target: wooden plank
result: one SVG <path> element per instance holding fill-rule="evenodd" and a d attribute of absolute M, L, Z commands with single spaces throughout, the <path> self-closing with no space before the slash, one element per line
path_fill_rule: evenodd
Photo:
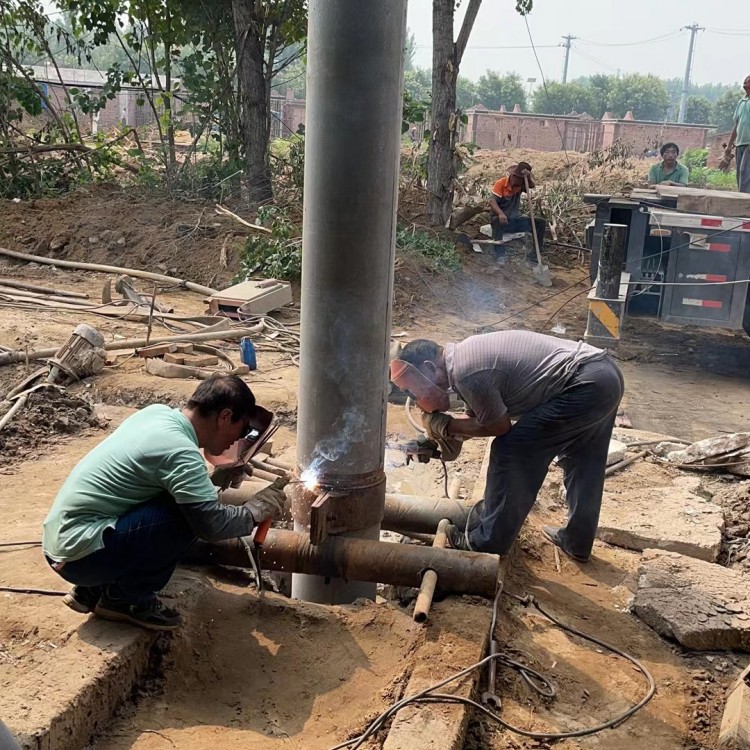
<path fill-rule="evenodd" d="M 415 694 L 480 660 L 486 652 L 492 607 L 476 604 L 467 599 L 449 598 L 438 604 L 433 604 L 429 622 L 425 625 L 424 641 L 414 655 L 415 666 L 403 697 Z M 396 714 L 382 750 L 462 750 L 471 711 L 465 704 L 418 704 L 404 707 Z M 449 685 L 439 691 L 470 697 L 480 676 L 477 671 L 460 681 Z"/>
<path fill-rule="evenodd" d="M 750 750 L 750 665 L 743 672 L 733 686 L 726 703 L 719 734 L 717 749 L 722 750 Z"/>

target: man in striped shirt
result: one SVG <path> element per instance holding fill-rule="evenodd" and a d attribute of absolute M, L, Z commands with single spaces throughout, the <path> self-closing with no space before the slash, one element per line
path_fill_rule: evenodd
<path fill-rule="evenodd" d="M 423 421 L 428 437 L 441 441 L 493 436 L 484 502 L 468 532 L 451 526 L 448 536 L 453 547 L 507 555 L 534 503 L 553 458 L 557 457 L 563 470 L 569 510 L 568 521 L 563 528 L 543 527 L 544 534 L 568 555 L 585 563 L 590 557 L 598 523 L 609 442 L 623 390 L 623 376 L 607 352 L 586 344 L 527 331 L 505 331 L 469 337 L 460 343 L 441 345 L 427 339 L 409 342 L 391 364 L 391 377 L 394 383 L 409 393 L 423 410 Z M 449 390 L 453 390 L 467 405 L 467 413 L 460 416 L 447 415 Z"/>

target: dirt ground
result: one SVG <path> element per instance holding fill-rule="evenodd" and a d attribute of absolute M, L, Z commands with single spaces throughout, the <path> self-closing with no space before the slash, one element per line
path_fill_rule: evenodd
<path fill-rule="evenodd" d="M 273 594 L 261 605 L 241 581 L 214 576 L 154 677 L 93 745 L 104 750 L 227 747 L 329 747 L 358 731 L 402 691 L 420 633 L 395 603 L 331 609 L 296 604 Z M 604 638 L 640 658 L 657 679 L 658 695 L 641 713 L 621 726 L 586 739 L 564 741 L 558 747 L 616 750 L 647 745 L 655 750 L 714 748 L 725 688 L 742 663 L 730 654 L 691 655 L 663 640 L 626 610 L 634 589 L 638 554 L 597 543 L 593 563 L 583 566 L 562 558 L 558 567 L 551 546 L 541 541 L 539 526 L 563 519 L 559 472 L 553 468 L 517 548 L 506 587 L 511 593 L 533 593 L 551 612 L 577 628 Z M 231 278 L 242 235 L 230 221 L 213 216 L 211 207 L 102 187 L 59 200 L 0 204 L 0 247 L 159 270 L 206 283 L 222 284 Z M 393 331 L 401 341 L 426 335 L 443 342 L 486 330 L 522 327 L 547 333 L 556 325 L 568 338 L 582 337 L 586 322 L 586 259 L 561 250 L 551 253 L 552 289 L 535 286 L 520 245 L 503 268 L 489 254 L 464 253 L 459 271 L 447 277 L 430 273 L 412 256 L 403 256 L 396 279 Z M 76 461 L 135 409 L 154 402 L 182 404 L 196 382 L 159 379 L 145 372 L 141 360 L 121 358 L 101 375 L 68 390 L 69 402 L 32 403 L 31 419 L 0 432 L 0 501 L 4 509 L 4 541 L 35 540 L 57 488 Z M 750 341 L 740 334 L 665 326 L 629 318 L 617 357 L 626 379 L 624 410 L 635 427 L 691 439 L 744 429 L 750 421 Z M 563 633 L 531 609 L 505 597 L 500 622 L 501 647 L 554 678 L 560 695 L 550 703 L 531 693 L 515 673 L 499 669 L 504 719 L 527 730 L 568 730 L 606 720 L 644 693 L 643 678 L 628 664 Z M 0 607 L 0 713 L 44 700 L 44 674 L 56 668 L 57 651 L 76 638 L 82 621 L 52 598 L 0 594 L 7 606 Z M 283 414 L 283 426 L 275 438 L 275 454 L 293 461 L 298 371 L 286 353 L 261 352 L 258 369 L 247 378 L 259 402 Z M 19 349 L 53 346 L 66 340 L 79 318 L 61 311 L 5 309 L 0 320 L 0 347 Z M 0 549 L 0 585 L 60 588 L 61 581 L 50 571 L 35 548 Z M 99 299 L 103 275 L 16 265 L 0 259 L 0 275 L 85 292 Z M 439 465 L 405 467 L 401 454 L 387 452 L 390 491 L 420 494 L 442 493 L 443 479 Z M 470 727 L 466 750 L 546 747 L 547 743 L 519 738 L 476 716 Z M 669 486 L 674 473 L 643 461 L 609 480 L 613 486 Z M 463 497 L 469 497 L 485 445 L 476 440 L 449 469 L 449 479 L 461 477 Z M 88 316 L 109 342 L 143 333 L 143 324 Z M 159 296 L 185 315 L 203 312 L 200 296 L 166 289 Z M 412 436 L 401 406 L 389 405 L 388 440 Z M 0 394 L 5 394 L 32 369 L 23 364 L 0 368 Z M 736 527 L 748 524 L 741 493 L 726 499 Z M 36 695 L 14 695 L 14 685 L 28 685 L 39 675 Z M 226 240 L 227 268 L 219 259 Z"/>

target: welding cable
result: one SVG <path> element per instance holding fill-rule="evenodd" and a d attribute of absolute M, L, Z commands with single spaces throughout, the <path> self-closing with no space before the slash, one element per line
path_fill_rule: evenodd
<path fill-rule="evenodd" d="M 0 542 L 0 548 L 8 547 L 25 546 L 42 546 L 42 541 L 18 541 L 16 542 Z"/>
<path fill-rule="evenodd" d="M 252 545 L 245 537 L 239 537 L 247 553 L 255 578 L 259 596 L 262 596 L 263 591 L 263 587 L 261 575 L 258 563 L 257 563 Z"/>
<path fill-rule="evenodd" d="M 457 703 L 468 705 L 481 712 L 504 728 L 516 734 L 536 740 L 551 741 L 589 736 L 618 726 L 642 709 L 652 698 L 656 691 L 656 685 L 652 675 L 640 661 L 615 646 L 564 623 L 544 609 L 531 594 L 524 597 L 500 591 L 496 597 L 493 606 L 492 634 L 497 621 L 498 602 L 501 594 L 509 596 L 525 606 L 533 605 L 539 613 L 565 632 L 591 642 L 629 661 L 644 675 L 648 684 L 646 695 L 636 704 L 612 719 L 596 726 L 567 732 L 535 732 L 516 727 L 503 720 L 500 716 L 474 700 L 456 695 L 435 692 L 448 684 L 456 681 L 494 660 L 520 672 L 527 683 L 537 692 L 549 696 L 554 687 L 550 679 L 538 672 L 509 658 L 506 654 L 500 653 L 487 656 L 478 662 L 419 692 L 395 703 L 371 722 L 361 735 L 334 746 L 330 750 L 358 749 L 395 714 L 406 705 L 425 703 Z M 521 669 L 528 674 L 523 675 Z"/>

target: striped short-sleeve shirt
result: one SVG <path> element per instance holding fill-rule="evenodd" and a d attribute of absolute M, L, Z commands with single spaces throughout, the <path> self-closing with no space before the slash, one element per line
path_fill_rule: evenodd
<path fill-rule="evenodd" d="M 527 331 L 502 331 L 469 337 L 462 342 L 445 344 L 445 360 L 450 384 L 480 422 L 489 425 L 507 414 L 513 417 L 520 416 L 563 391 L 581 363 L 606 357 L 606 351 L 579 341 L 573 341 Z"/>

